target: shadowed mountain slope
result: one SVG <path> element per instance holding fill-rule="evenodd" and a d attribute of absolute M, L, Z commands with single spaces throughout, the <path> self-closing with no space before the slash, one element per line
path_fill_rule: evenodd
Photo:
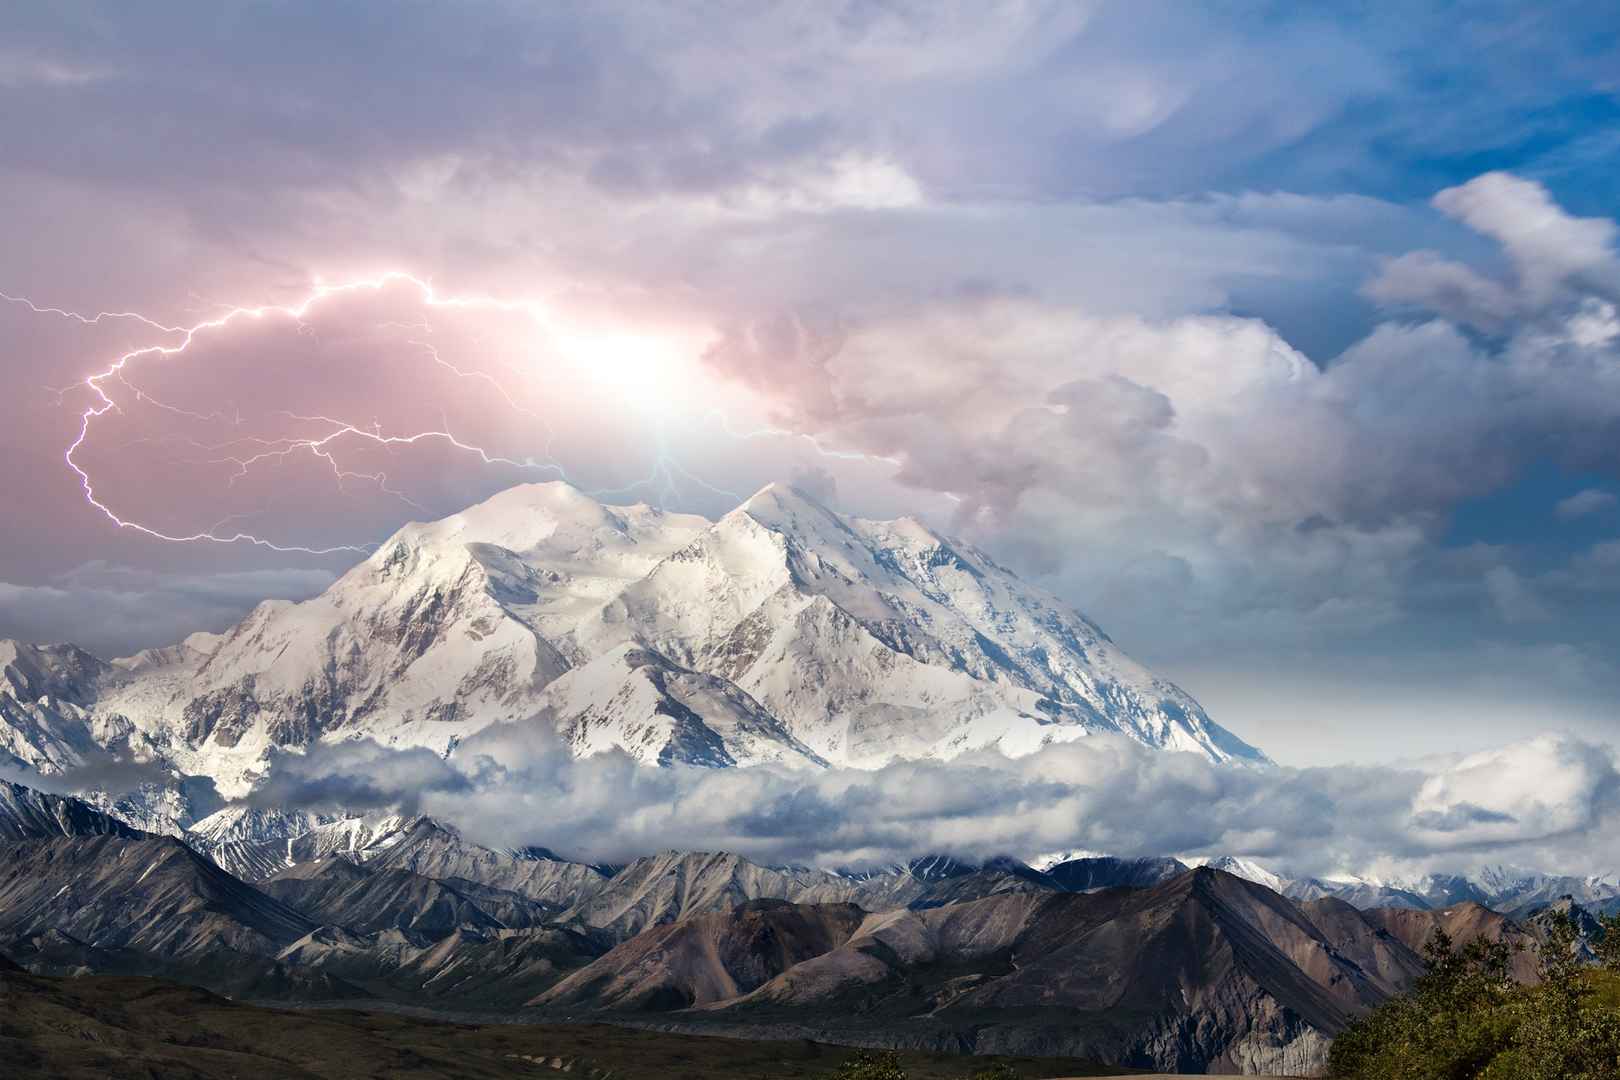
<path fill-rule="evenodd" d="M 315 924 L 284 904 L 236 879 L 173 838 L 100 835 L 0 843 L 0 935 L 13 936 L 57 930 L 101 948 L 133 949 L 165 961 L 186 960 L 218 948 L 265 957 L 313 929 Z"/>
<path fill-rule="evenodd" d="M 1012 892 L 945 906 L 867 914 L 852 928 L 853 909 L 835 905 L 750 905 L 647 930 L 563 981 L 534 1002 L 543 1009 L 675 1010 L 680 1023 L 808 1034 L 835 1030 L 867 1042 L 968 1047 L 980 1052 L 1071 1054 L 1166 1070 L 1310 1071 L 1323 1063 L 1327 1041 L 1352 1018 L 1408 984 L 1422 967 L 1414 951 L 1348 906 L 1331 901 L 1311 911 L 1259 885 L 1214 870 L 1195 870 L 1148 889 L 1108 889 L 1092 893 Z M 775 930 L 792 923 L 787 949 Z M 752 989 L 747 984 L 775 968 L 781 970 Z"/>

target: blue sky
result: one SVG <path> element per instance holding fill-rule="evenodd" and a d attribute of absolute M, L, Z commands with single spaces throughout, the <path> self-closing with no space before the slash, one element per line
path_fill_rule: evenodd
<path fill-rule="evenodd" d="M 738 404 L 738 425 L 785 434 L 743 443 L 696 408 L 606 410 L 600 425 L 567 425 L 605 400 L 583 375 L 543 399 L 561 433 L 550 447 L 501 429 L 514 454 L 554 453 L 602 487 L 622 485 L 671 452 L 698 477 L 633 493 L 709 513 L 776 473 L 818 479 L 846 510 L 932 515 L 1058 591 L 1208 704 L 1216 718 L 1285 761 L 1370 760 L 1487 746 L 1522 732 L 1564 727 L 1610 742 L 1620 671 L 1620 513 L 1620 350 L 1611 331 L 1620 292 L 1612 220 L 1620 216 L 1620 11 L 1598 5 L 1028 3 L 277 5 L 35 4 L 9 13 L 0 44 L 0 291 L 76 312 L 137 309 L 166 324 L 194 322 L 231 304 L 294 303 L 314 282 L 402 267 L 454 292 L 543 298 L 581 326 L 570 342 L 651 341 L 683 383 Z M 164 544 L 119 530 L 87 506 L 61 459 L 83 402 L 56 392 L 147 337 L 127 319 L 92 327 L 9 303 L 0 312 L 0 488 L 11 510 L 0 565 L 0 635 L 79 639 L 110 653 L 225 624 L 261 595 L 307 595 L 344 560 Z M 522 476 L 414 458 L 395 465 L 416 506 L 270 487 L 260 492 L 288 543 L 380 536 L 409 516 L 452 510 Z M 221 491 L 176 482 L 170 458 L 132 461 L 96 443 L 108 498 L 201 529 L 219 516 Z M 343 376 L 271 335 L 203 410 L 253 403 L 263 374 L 319 390 Z M 423 404 L 380 356 L 353 354 L 365 423 L 404 424 Z M 144 448 L 174 429 L 132 431 Z"/>

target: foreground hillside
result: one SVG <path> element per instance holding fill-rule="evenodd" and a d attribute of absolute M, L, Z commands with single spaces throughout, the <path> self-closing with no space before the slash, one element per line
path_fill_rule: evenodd
<path fill-rule="evenodd" d="M 0 1075 L 15 1079 L 98 1080 L 108 1077 L 161 1077 L 167 1080 L 224 1080 L 250 1076 L 291 1080 L 358 1080 L 362 1078 L 472 1080 L 564 1074 L 580 1078 L 723 1078 L 765 1076 L 787 1080 L 825 1076 L 851 1055 L 846 1049 L 809 1042 L 750 1041 L 666 1034 L 597 1025 L 450 1024 L 386 1013 L 345 1010 L 292 1012 L 239 1004 L 195 988 L 153 979 L 97 976 L 70 979 L 35 977 L 0 959 Z M 964 1078 L 990 1062 L 953 1055 L 912 1052 L 901 1055 L 908 1076 L 917 1080 Z M 1099 1076 L 1104 1070 L 1083 1060 L 999 1058 L 1023 1077 Z"/>

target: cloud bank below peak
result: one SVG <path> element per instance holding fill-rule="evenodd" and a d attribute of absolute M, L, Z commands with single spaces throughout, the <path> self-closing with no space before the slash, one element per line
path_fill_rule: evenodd
<path fill-rule="evenodd" d="M 1017 759 L 986 751 L 944 761 L 897 762 L 876 770 L 838 769 L 810 772 L 761 767 L 714 770 L 682 766 L 650 769 L 615 751 L 579 759 L 529 725 L 498 725 L 466 740 L 448 760 L 426 751 L 392 749 L 369 742 L 338 743 L 278 759 L 251 804 L 336 812 L 385 809 L 430 813 L 495 846 L 543 845 L 586 860 L 621 860 L 664 849 L 733 850 L 768 864 L 871 865 L 938 851 L 978 857 L 1083 849 L 1123 854 L 1245 855 L 1298 875 L 1462 870 L 1504 861 L 1571 873 L 1611 872 L 1620 855 L 1614 842 L 1620 778 L 1612 750 L 1566 735 L 1539 736 L 1479 753 L 1424 760 L 1399 767 L 1255 768 L 1215 765 L 1189 754 L 1156 751 L 1107 735 L 1049 747 Z"/>

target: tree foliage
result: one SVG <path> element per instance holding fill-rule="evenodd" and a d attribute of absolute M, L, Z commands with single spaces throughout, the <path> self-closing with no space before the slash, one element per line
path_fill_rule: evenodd
<path fill-rule="evenodd" d="M 1579 956 L 1575 926 L 1566 917 L 1553 920 L 1539 951 L 1539 985 L 1517 986 L 1508 972 L 1513 953 L 1507 944 L 1477 939 L 1460 948 L 1440 931 L 1424 947 L 1428 970 L 1407 993 L 1388 1002 L 1356 1022 L 1335 1040 L 1330 1053 L 1331 1075 L 1352 1080 L 1613 1080 L 1620 1075 L 1620 1012 L 1612 1003 L 1613 972 L 1594 973 Z M 1610 934 L 1612 957 L 1600 947 L 1598 955 L 1620 973 L 1620 933 Z"/>
<path fill-rule="evenodd" d="M 831 1080 L 906 1080 L 907 1074 L 897 1054 L 891 1051 L 876 1052 L 863 1050 L 845 1061 L 831 1076 Z"/>
<path fill-rule="evenodd" d="M 829 1080 L 906 1080 L 907 1074 L 897 1054 L 890 1052 L 863 1051 L 844 1061 L 837 1070 L 829 1075 Z M 1011 1066 L 1004 1062 L 995 1062 L 977 1069 L 971 1073 L 968 1080 L 1019 1080 L 1019 1073 Z"/>

